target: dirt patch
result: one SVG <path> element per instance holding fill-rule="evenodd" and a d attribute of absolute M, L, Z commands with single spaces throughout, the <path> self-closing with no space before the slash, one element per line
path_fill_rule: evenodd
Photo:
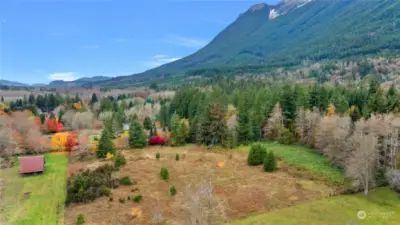
<path fill-rule="evenodd" d="M 78 214 L 83 213 L 88 224 L 151 224 L 155 208 L 159 207 L 165 220 L 170 224 L 185 224 L 184 220 L 186 215 L 183 211 L 182 206 L 185 190 L 205 180 L 211 180 L 216 195 L 225 206 L 226 219 L 230 220 L 258 212 L 292 205 L 307 200 L 329 195 L 334 189 L 322 183 L 295 177 L 281 170 L 274 173 L 266 173 L 262 171 L 262 167 L 251 167 L 247 165 L 247 154 L 243 152 L 211 152 L 195 146 L 189 146 L 180 148 L 154 147 L 143 150 L 123 151 L 128 163 L 118 172 L 120 177 L 128 176 L 137 181 L 137 185 L 120 187 L 112 191 L 113 202 L 108 198 L 102 198 L 88 204 L 78 205 L 72 205 L 66 208 L 65 215 L 65 225 L 74 224 Z M 126 198 L 139 194 L 143 196 L 141 203 L 126 200 L 124 204 L 119 202 L 119 198 Z M 161 180 L 159 176 L 161 167 L 168 167 L 170 178 L 168 182 Z M 142 211 L 141 219 L 131 217 L 131 212 L 133 207 L 139 207 Z M 175 196 L 170 196 L 169 187 L 174 184 L 178 192 Z M 80 163 L 70 165 L 71 171 L 77 168 L 84 168 L 88 166 Z M 154 156 L 158 151 L 162 155 L 158 161 Z M 175 153 L 180 153 L 180 161 L 175 161 Z M 224 165 L 221 169 L 216 164 L 222 161 Z M 137 187 L 138 191 L 131 191 Z"/>

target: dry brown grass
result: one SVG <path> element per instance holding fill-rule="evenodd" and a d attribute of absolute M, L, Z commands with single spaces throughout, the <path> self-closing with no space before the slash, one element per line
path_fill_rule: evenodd
<path fill-rule="evenodd" d="M 112 191 L 113 201 L 105 197 L 88 204 L 78 205 L 72 205 L 66 208 L 65 215 L 65 225 L 74 224 L 78 214 L 83 213 L 88 224 L 150 224 L 155 210 L 158 207 L 162 213 L 162 217 L 170 224 L 185 224 L 187 214 L 184 209 L 185 195 L 190 186 L 196 186 L 203 181 L 211 181 L 214 191 L 224 208 L 226 219 L 230 220 L 261 211 L 284 207 L 308 200 L 330 195 L 334 189 L 324 184 L 293 176 L 287 173 L 284 165 L 280 163 L 281 170 L 274 173 L 264 173 L 261 167 L 248 167 L 247 162 L 247 153 L 228 151 L 211 152 L 195 146 L 188 146 L 179 148 L 162 147 L 152 147 L 145 150 L 128 150 L 123 152 L 127 160 L 127 165 L 120 169 L 118 176 L 128 176 L 137 181 L 137 185 L 120 187 Z M 128 200 L 122 205 L 117 199 L 126 197 L 142 194 L 143 198 L 139 204 Z M 137 206 L 142 209 L 143 215 L 141 219 L 132 219 L 130 213 L 132 208 Z M 161 180 L 159 174 L 161 167 L 165 167 L 169 169 L 170 178 L 168 182 Z M 169 195 L 169 186 L 174 184 L 178 192 L 174 197 Z M 217 168 L 217 161 L 224 161 L 224 168 Z M 180 161 L 175 161 L 175 153 L 180 153 Z M 159 151 L 161 155 L 160 160 L 156 160 L 155 155 Z M 132 188 L 139 188 L 138 192 L 131 193 Z M 81 162 L 77 167 L 84 167 Z"/>

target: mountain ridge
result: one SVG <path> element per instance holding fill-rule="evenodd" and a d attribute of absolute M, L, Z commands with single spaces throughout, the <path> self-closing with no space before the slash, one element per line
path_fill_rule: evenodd
<path fill-rule="evenodd" d="M 210 43 L 196 52 L 181 59 L 141 73 L 116 78 L 99 84 L 104 86 L 126 84 L 136 84 L 155 79 L 159 79 L 172 74 L 183 74 L 190 70 L 223 67 L 252 66 L 261 66 L 274 68 L 281 67 L 289 67 L 299 65 L 305 60 L 315 62 L 326 60 L 340 60 L 379 54 L 386 51 L 393 51 L 397 54 L 400 48 L 400 21 L 400 1 L 390 0 L 373 0 L 369 1 L 355 0 L 286 0 L 272 7 L 266 4 L 255 4 L 239 16 L 236 20 L 215 36 Z M 274 18 L 270 19 L 272 10 L 276 11 Z"/>

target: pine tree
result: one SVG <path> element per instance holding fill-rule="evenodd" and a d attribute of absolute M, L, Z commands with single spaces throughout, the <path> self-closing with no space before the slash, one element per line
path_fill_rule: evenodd
<path fill-rule="evenodd" d="M 152 122 L 150 118 L 151 117 L 146 116 L 143 123 L 144 129 L 149 130 L 151 130 L 152 126 Z"/>
<path fill-rule="evenodd" d="M 180 119 L 177 113 L 175 113 L 172 115 L 171 122 L 171 145 L 176 146 L 182 145 L 183 134 L 181 133 L 182 131 Z"/>
<path fill-rule="evenodd" d="M 75 103 L 81 102 L 81 100 L 78 93 L 76 93 L 74 100 Z"/>
<path fill-rule="evenodd" d="M 199 132 L 201 132 L 199 137 L 199 141 L 204 144 L 209 145 L 219 145 L 223 144 L 226 138 L 226 133 L 227 129 L 224 117 L 225 117 L 225 112 L 222 107 L 218 103 L 209 105 L 199 128 Z"/>
<path fill-rule="evenodd" d="M 397 90 L 393 84 L 392 84 L 388 91 L 386 95 L 387 104 L 386 109 L 387 107 L 387 112 L 394 112 L 398 111 L 399 107 L 399 99 Z"/>
<path fill-rule="evenodd" d="M 240 96 L 238 106 L 238 112 L 239 110 L 238 119 L 237 131 L 238 135 L 238 140 L 240 144 L 247 144 L 253 140 L 253 136 L 252 121 L 250 120 L 249 111 L 249 105 L 246 97 L 242 96 Z"/>
<path fill-rule="evenodd" d="M 99 141 L 99 143 L 97 147 L 96 156 L 99 158 L 105 158 L 107 154 L 107 153 L 114 154 L 116 153 L 116 150 L 114 145 L 112 141 L 111 134 L 109 128 L 109 126 L 105 126 L 102 132 L 101 137 Z"/>
<path fill-rule="evenodd" d="M 129 109 L 133 107 L 134 105 L 132 101 L 130 101 L 128 107 Z"/>
<path fill-rule="evenodd" d="M 290 130 L 292 130 L 293 126 L 296 116 L 296 98 L 290 86 L 286 85 L 283 89 L 283 94 L 280 102 L 281 102 L 282 113 L 283 115 L 283 120 L 284 126 Z"/>
<path fill-rule="evenodd" d="M 264 171 L 267 172 L 272 172 L 276 170 L 277 168 L 277 162 L 276 158 L 273 153 L 272 151 L 271 151 L 266 154 L 263 164 L 264 166 Z"/>
<path fill-rule="evenodd" d="M 35 98 L 34 94 L 30 94 L 28 98 L 29 105 L 30 103 L 32 106 L 35 102 Z"/>
<path fill-rule="evenodd" d="M 142 148 L 146 146 L 147 144 L 147 138 L 142 126 L 139 122 L 139 121 L 136 120 L 131 123 L 129 131 L 129 146 L 132 148 Z"/>
<path fill-rule="evenodd" d="M 90 104 L 92 105 L 97 102 L 98 102 L 98 99 L 96 94 L 94 93 L 92 93 Z"/>
<path fill-rule="evenodd" d="M 1 96 L 1 100 L 0 101 L 3 102 L 4 102 L 4 98 L 5 97 Z"/>

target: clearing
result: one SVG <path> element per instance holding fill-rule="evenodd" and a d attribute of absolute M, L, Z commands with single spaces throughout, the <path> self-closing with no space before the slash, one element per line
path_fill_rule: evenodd
<path fill-rule="evenodd" d="M 340 170 L 332 167 L 327 159 L 318 155 L 311 149 L 303 146 L 297 145 L 284 145 L 272 142 L 261 142 L 267 149 L 267 151 L 273 151 L 276 156 L 282 159 L 289 168 L 291 173 L 295 173 L 299 172 L 299 175 L 307 175 L 310 179 L 323 180 L 332 184 L 342 185 L 346 183 L 343 175 Z M 248 151 L 250 148 L 250 146 L 241 146 L 236 149 L 242 151 Z"/>
<path fill-rule="evenodd" d="M 337 187 L 329 182 L 318 180 L 311 180 L 306 171 L 296 170 L 294 174 L 286 164 L 291 161 L 279 162 L 279 171 L 272 173 L 264 173 L 261 166 L 253 167 L 247 166 L 247 152 L 223 150 L 219 151 L 210 151 L 197 146 L 188 145 L 183 147 L 149 147 L 144 150 L 128 150 L 122 151 L 127 160 L 127 165 L 121 168 L 117 175 L 119 177 L 128 176 L 137 182 L 136 186 L 122 186 L 112 191 L 112 201 L 107 197 L 102 197 L 91 203 L 85 204 L 73 204 L 67 207 L 65 213 L 65 224 L 70 225 L 75 224 L 76 218 L 80 213 L 84 214 L 86 223 L 103 224 L 149 224 L 155 207 L 157 206 L 161 209 L 164 218 L 171 224 L 184 224 L 185 215 L 182 209 L 185 193 L 189 185 L 195 185 L 202 181 L 211 181 L 217 196 L 224 204 L 226 215 L 225 219 L 229 220 L 236 219 L 259 212 L 296 205 L 300 203 L 329 196 L 337 192 Z M 71 165 L 75 172 L 77 168 L 92 168 L 96 165 L 103 164 L 98 162 L 88 163 L 79 162 Z M 140 207 L 144 214 L 140 220 L 131 218 L 130 214 L 133 207 Z M 144 196 L 140 204 L 127 200 L 123 203 L 118 202 L 120 198 L 127 199 L 128 196 L 134 196 L 140 194 Z M 169 170 L 170 178 L 168 182 L 161 180 L 159 175 L 162 166 Z M 340 172 L 328 166 L 326 169 L 332 171 L 328 178 L 340 179 Z M 174 196 L 170 196 L 169 189 L 171 185 L 175 185 L 178 193 Z M 323 157 L 315 156 L 309 163 L 315 164 L 321 161 Z M 223 161 L 224 165 L 221 169 L 217 166 L 218 161 Z M 158 151 L 162 155 L 158 161 L 155 156 Z M 177 152 L 180 156 L 180 161 L 174 159 Z M 298 176 L 301 172 L 305 176 Z M 140 189 L 132 192 L 136 188 Z"/>
<path fill-rule="evenodd" d="M 55 224 L 53 225 L 63 224 L 64 216 L 65 187 L 66 185 L 66 173 L 68 162 L 67 155 L 62 153 L 45 154 L 46 165 L 44 174 L 23 177 L 19 175 L 19 167 L 18 163 L 14 168 L 0 170 L 0 177 L 3 181 L 2 184 L 4 189 L 3 198 L 0 203 L 1 205 L 1 221 L 6 221 L 14 225 L 44 225 Z"/>

